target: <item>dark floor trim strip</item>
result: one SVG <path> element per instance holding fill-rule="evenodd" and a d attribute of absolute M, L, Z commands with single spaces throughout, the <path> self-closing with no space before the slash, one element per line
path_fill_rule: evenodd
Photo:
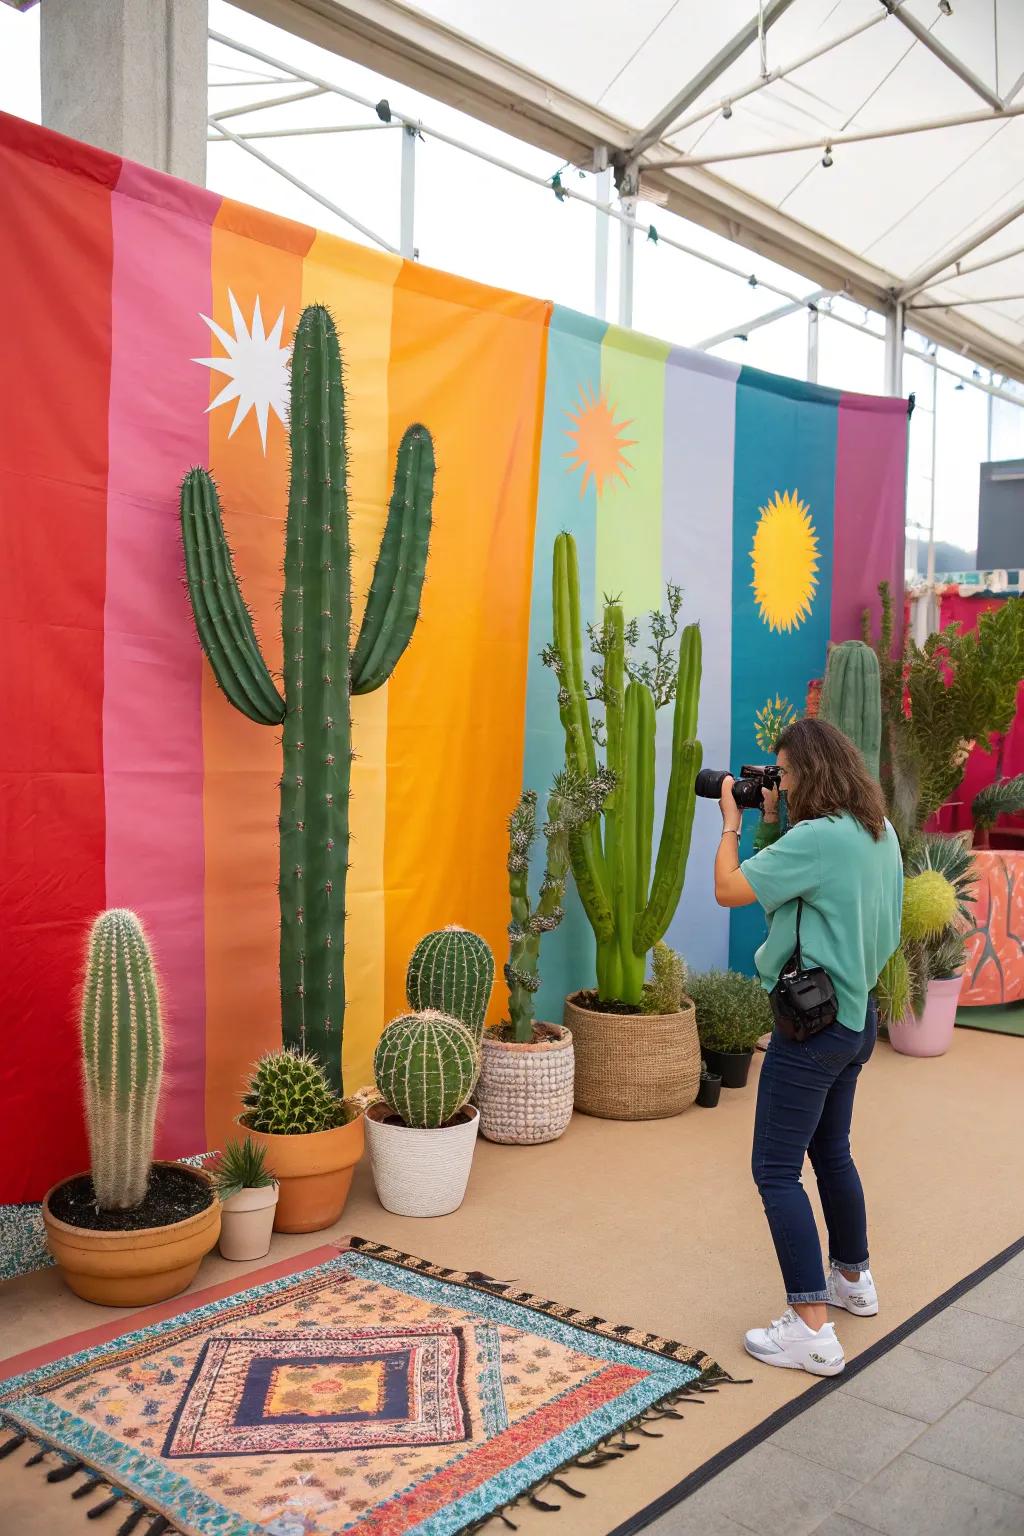
<path fill-rule="evenodd" d="M 979 1284 L 1024 1250 L 1023 1236 L 1011 1245 L 955 1284 L 848 1363 L 844 1372 L 838 1376 L 821 1380 L 697 1468 L 680 1482 L 609 1532 L 607 1536 L 632 1536 L 687 1498 L 749 1451 L 901 1343 L 913 1332 Z"/>

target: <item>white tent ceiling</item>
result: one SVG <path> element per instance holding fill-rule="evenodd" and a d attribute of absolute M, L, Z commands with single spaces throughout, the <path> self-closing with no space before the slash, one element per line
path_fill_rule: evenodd
<path fill-rule="evenodd" d="M 421 0 L 235 0 L 256 14 L 589 167 L 604 148 L 626 179 L 637 160 L 643 194 L 865 303 L 906 302 L 906 322 L 993 367 L 1020 375 L 1024 367 L 1024 29 L 1024 0 L 759 0 L 536 0 Z"/>

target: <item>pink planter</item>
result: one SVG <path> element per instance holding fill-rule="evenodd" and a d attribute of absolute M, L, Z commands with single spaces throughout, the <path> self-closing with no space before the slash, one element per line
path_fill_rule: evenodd
<path fill-rule="evenodd" d="M 943 1055 L 952 1044 L 956 1013 L 963 980 L 962 975 L 953 978 L 929 981 L 925 1006 L 922 1016 L 917 1016 L 908 1010 L 902 1021 L 888 1025 L 888 1034 L 891 1045 L 898 1053 L 921 1057 Z"/>

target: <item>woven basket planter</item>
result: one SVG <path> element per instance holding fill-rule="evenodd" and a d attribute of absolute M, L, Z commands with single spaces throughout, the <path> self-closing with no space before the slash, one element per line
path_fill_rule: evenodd
<path fill-rule="evenodd" d="M 659 1015 L 600 1013 L 578 1005 L 579 993 L 566 999 L 564 1020 L 573 1037 L 575 1052 L 575 1107 L 582 1112 L 604 1118 L 631 1120 L 664 1118 L 681 1113 L 694 1103 L 700 1083 L 701 1055 L 693 1004 L 676 1013 Z"/>
<path fill-rule="evenodd" d="M 451 1213 L 461 1205 L 466 1192 L 480 1121 L 479 1110 L 468 1104 L 455 1124 L 445 1127 L 423 1129 L 410 1127 L 400 1122 L 387 1123 L 393 1112 L 382 1101 L 368 1107 L 365 1116 L 365 1130 L 378 1197 L 384 1208 L 398 1215 L 421 1217 L 439 1216 Z"/>
<path fill-rule="evenodd" d="M 572 1115 L 574 1092 L 574 1047 L 571 1032 L 560 1025 L 540 1025 L 547 1038 L 529 1043 L 507 1042 L 486 1031 L 482 1040 L 481 1071 L 473 1099 L 480 1109 L 480 1131 L 488 1140 L 509 1144 L 535 1144 L 554 1140 L 564 1132 Z"/>

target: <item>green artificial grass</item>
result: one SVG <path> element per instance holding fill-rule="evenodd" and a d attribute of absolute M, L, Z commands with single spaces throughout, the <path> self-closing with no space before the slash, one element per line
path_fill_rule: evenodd
<path fill-rule="evenodd" d="M 970 1007 L 961 1007 L 956 1014 L 956 1025 L 980 1030 L 1024 1037 L 1024 1000 L 1005 1005 Z"/>

